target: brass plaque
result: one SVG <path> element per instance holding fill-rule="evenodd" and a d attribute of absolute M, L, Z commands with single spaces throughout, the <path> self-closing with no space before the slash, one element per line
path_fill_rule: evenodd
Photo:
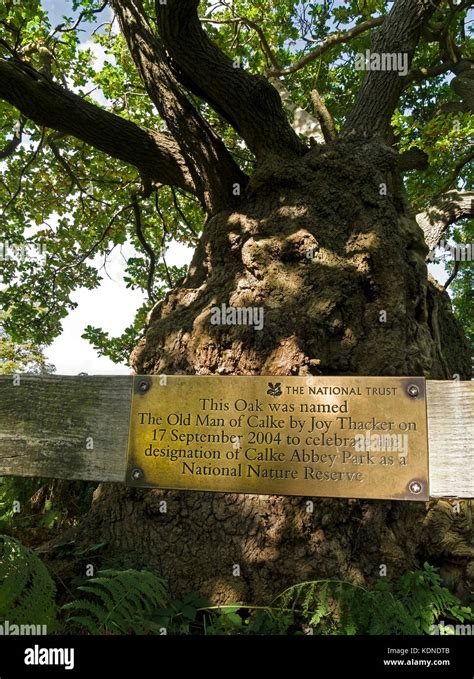
<path fill-rule="evenodd" d="M 409 500 L 425 500 L 429 498 L 427 424 L 424 378 L 370 377 L 197 376 L 135 376 L 132 403 L 127 472 L 127 483 L 131 486 L 236 493 Z"/>

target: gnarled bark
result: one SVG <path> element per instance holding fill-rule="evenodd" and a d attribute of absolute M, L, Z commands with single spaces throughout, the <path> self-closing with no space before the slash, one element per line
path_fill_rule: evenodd
<path fill-rule="evenodd" d="M 367 73 L 344 127 L 344 134 L 370 136 L 377 134 L 385 137 L 389 129 L 390 120 L 404 87 L 404 79 L 397 70 L 375 70 Z M 434 12 L 442 0 L 398 0 L 385 20 L 372 39 L 371 54 L 391 54 L 406 55 L 408 68 L 409 67 L 420 36 L 422 26 Z"/>
<path fill-rule="evenodd" d="M 166 3 L 155 2 L 160 35 L 176 69 L 177 76 L 186 87 L 206 100 L 233 125 L 259 160 L 268 154 L 288 156 L 301 155 L 305 148 L 289 124 L 282 108 L 278 93 L 265 77 L 252 75 L 236 64 L 211 41 L 204 30 L 197 12 L 201 0 L 167 0 Z"/>
<path fill-rule="evenodd" d="M 26 117 L 40 125 L 76 137 L 113 157 L 136 166 L 148 180 L 169 184 L 195 193 L 195 187 L 178 145 L 170 135 L 150 130 L 102 109 L 60 86 L 22 61 L 0 59 L 0 97 L 14 106 Z"/>
<path fill-rule="evenodd" d="M 430 249 L 434 248 L 438 245 L 449 225 L 461 219 L 474 216 L 474 192 L 465 192 L 453 190 L 441 195 L 435 200 L 431 204 L 427 209 L 416 216 L 417 222 L 424 232 L 425 241 Z"/>
<path fill-rule="evenodd" d="M 326 139 L 331 141 L 307 151 L 287 122 L 276 90 L 264 79 L 233 68 L 232 62 L 207 38 L 197 17 L 198 0 L 170 0 L 157 6 L 158 34 L 147 19 L 140 0 L 110 0 L 145 88 L 173 137 L 145 130 L 80 99 L 17 60 L 0 60 L 0 96 L 39 124 L 72 135 L 139 168 L 146 178 L 193 191 L 207 208 L 208 220 L 186 279 L 151 311 L 144 337 L 133 354 L 134 369 L 142 373 L 234 374 L 306 375 L 423 375 L 436 379 L 470 378 L 470 354 L 445 292 L 428 280 L 425 260 L 428 248 L 403 194 L 396 154 L 377 140 L 386 136 L 390 119 L 406 82 L 396 71 L 368 72 L 341 134 L 336 139 L 327 119 Z M 197 589 L 219 602 L 236 599 L 265 603 L 292 583 L 326 576 L 364 584 L 377 578 L 384 563 L 391 578 L 428 559 L 436 564 L 441 555 L 451 587 L 464 596 L 472 548 L 468 541 L 473 522 L 468 510 L 454 514 L 447 503 L 436 503 L 428 509 L 418 503 L 311 498 L 315 509 L 309 514 L 305 498 L 143 490 L 104 486 L 97 491 L 93 509 L 76 531 L 80 542 L 108 542 L 107 555 L 116 564 L 157 569 L 169 582 L 174 594 Z M 440 0 L 396 0 L 387 18 L 371 20 L 371 26 L 381 24 L 372 43 L 374 52 L 406 53 L 410 63 L 423 25 Z M 199 95 L 234 126 L 257 157 L 257 168 L 249 181 L 229 154 L 223 142 L 190 102 L 189 92 Z M 261 332 L 247 326 L 215 326 L 210 323 L 211 308 L 224 302 L 233 306 L 263 306 L 266 320 Z M 464 73 L 455 86 L 467 103 L 472 89 Z M 345 33 L 346 39 L 369 28 L 368 22 Z M 233 577 L 233 565 L 240 565 L 241 578 Z M 168 502 L 166 514 L 160 511 L 163 498 Z"/>
<path fill-rule="evenodd" d="M 146 89 L 150 97 L 179 146 L 190 173 L 207 210 L 211 213 L 232 205 L 235 201 L 234 185 L 239 184 L 242 192 L 248 180 L 226 148 L 223 142 L 194 107 L 179 84 L 170 66 L 159 37 L 153 33 L 140 0 L 111 0 L 111 5 L 118 19 L 130 52 Z"/>
<path fill-rule="evenodd" d="M 218 213 L 208 223 L 185 281 L 151 311 L 146 334 L 132 356 L 135 369 L 140 373 L 199 374 L 233 374 L 418 375 L 442 379 L 457 373 L 467 379 L 471 373 L 469 353 L 445 295 L 427 280 L 423 234 L 399 195 L 380 195 L 380 183 L 390 182 L 397 160 L 391 150 L 373 142 L 335 142 L 314 149 L 303 158 L 285 164 L 267 163 L 251 179 L 248 196 L 238 211 Z M 241 600 L 268 603 L 275 594 L 297 581 L 328 576 L 365 584 L 378 577 L 380 564 L 386 564 L 391 578 L 427 559 L 437 564 L 439 544 L 443 545 L 443 560 L 449 560 L 452 586 L 465 596 L 465 576 L 472 550 L 467 541 L 472 522 L 444 512 L 439 521 L 437 504 L 428 511 L 418 503 L 384 502 L 313 498 L 314 513 L 306 513 L 306 498 L 272 497 L 101 487 L 80 536 L 108 542 L 109 553 L 122 564 L 155 567 L 168 579 L 175 594 L 197 589 L 217 602 Z M 211 326 L 210 308 L 223 302 L 235 306 L 264 306 L 266 320 L 261 333 L 244 326 Z M 166 515 L 159 512 L 159 502 L 164 499 L 169 503 Z M 242 577 L 232 577 L 232 565 L 239 563 Z M 387 312 L 387 323 L 380 323 L 380 311 Z M 446 540 L 446 526 L 457 539 Z"/>

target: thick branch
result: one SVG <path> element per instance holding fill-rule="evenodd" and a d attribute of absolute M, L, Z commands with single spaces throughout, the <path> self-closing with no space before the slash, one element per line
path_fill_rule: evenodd
<path fill-rule="evenodd" d="M 424 212 L 419 213 L 416 217 L 417 222 L 423 230 L 426 243 L 430 249 L 434 249 L 438 244 L 449 225 L 461 219 L 474 216 L 474 192 L 465 192 L 451 191 L 437 198 Z"/>
<path fill-rule="evenodd" d="M 134 166 L 150 180 L 179 187 L 185 190 L 194 192 L 194 186 L 178 147 L 169 135 L 156 133 L 106 111 L 58 85 L 23 62 L 11 60 L 0 59 L 0 99 L 6 100 L 25 116 L 39 125 L 73 136 L 110 155 Z"/>
<path fill-rule="evenodd" d="M 332 116 L 321 97 L 316 89 L 311 90 L 311 97 L 321 128 L 326 143 L 328 143 L 336 138 L 337 132 Z"/>
<path fill-rule="evenodd" d="M 150 27 L 140 0 L 111 0 L 110 3 L 117 17 L 130 52 L 142 80 L 149 95 L 174 138 L 179 145 L 199 194 L 209 211 L 225 208 L 233 203 L 233 184 L 238 183 L 244 187 L 247 179 L 233 159 L 224 144 L 187 98 L 171 69 L 161 43 Z"/>
<path fill-rule="evenodd" d="M 460 73 L 450 82 L 450 86 L 462 100 L 464 104 L 468 109 L 469 111 L 474 112 L 474 63 L 469 70 L 467 69 Z"/>
<path fill-rule="evenodd" d="M 356 134 L 367 136 L 380 135 L 385 136 L 389 129 L 391 117 L 397 105 L 404 86 L 403 71 L 410 66 L 420 35 L 422 25 L 433 13 L 442 0 L 396 0 L 391 11 L 380 28 L 376 33 L 372 42 L 371 54 L 383 59 L 383 55 L 393 55 L 404 60 L 401 71 L 393 69 L 389 70 L 369 70 L 366 74 L 361 88 L 343 130 L 344 135 Z"/>
<path fill-rule="evenodd" d="M 429 159 L 427 154 L 422 150 L 416 147 L 413 147 L 408 150 L 400 154 L 398 161 L 398 167 L 401 172 L 405 172 L 411 170 L 424 170 L 428 168 L 429 164 Z"/>
<path fill-rule="evenodd" d="M 404 78 L 404 87 L 406 87 L 412 83 L 435 77 L 446 73 L 449 71 L 453 70 L 454 63 L 450 61 L 446 61 L 429 67 L 422 67 L 411 70 Z"/>
<path fill-rule="evenodd" d="M 168 0 L 164 5 L 157 0 L 156 7 L 160 34 L 166 49 L 175 65 L 177 76 L 186 87 L 204 99 L 232 125 L 259 159 L 268 154 L 289 155 L 301 155 L 305 148 L 289 124 L 284 112 L 277 92 L 264 76 L 250 74 L 231 61 L 208 37 L 203 28 L 197 12 L 199 0 Z"/>
<path fill-rule="evenodd" d="M 274 70 L 269 75 L 274 77 L 288 75 L 292 74 L 303 68 L 309 63 L 315 60 L 336 45 L 348 42 L 359 35 L 375 27 L 380 25 L 385 21 L 385 16 L 373 18 L 365 21 L 346 31 L 339 31 L 329 35 L 322 44 L 304 56 L 291 66 L 287 68 Z"/>

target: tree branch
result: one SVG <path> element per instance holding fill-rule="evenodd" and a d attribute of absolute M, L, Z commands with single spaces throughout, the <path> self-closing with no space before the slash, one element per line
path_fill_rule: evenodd
<path fill-rule="evenodd" d="M 167 57 L 158 37 L 154 34 L 148 22 L 140 0 L 109 0 L 112 6 L 129 49 L 147 92 L 180 148 L 202 201 L 210 212 L 230 207 L 235 201 L 233 189 L 237 182 L 243 189 L 248 179 L 235 162 L 222 141 L 194 107 L 183 91 L 170 67 Z"/>
<path fill-rule="evenodd" d="M 24 166 L 20 169 L 18 185 L 15 191 L 6 204 L 2 206 L 2 212 L 1 217 L 3 217 L 7 212 L 11 205 L 14 205 L 22 189 L 22 185 L 23 179 L 27 171 L 37 159 L 43 147 L 45 139 L 45 131 L 44 127 L 41 131 L 41 136 L 37 145 Z"/>
<path fill-rule="evenodd" d="M 336 128 L 332 116 L 321 97 L 316 89 L 311 90 L 311 97 L 320 125 L 326 143 L 328 143 L 336 138 L 337 134 Z"/>
<path fill-rule="evenodd" d="M 159 30 L 163 43 L 175 66 L 177 76 L 188 89 L 204 99 L 237 130 L 259 161 L 268 154 L 283 155 L 302 155 L 306 149 L 289 124 L 284 112 L 277 92 L 264 76 L 250 74 L 236 64 L 211 41 L 204 30 L 197 12 L 199 0 L 167 0 L 166 4 L 162 4 L 157 0 L 156 11 L 159 24 Z"/>
<path fill-rule="evenodd" d="M 264 32 L 258 23 L 244 16 L 237 16 L 229 19 L 216 20 L 211 17 L 205 17 L 201 19 L 202 23 L 207 23 L 219 25 L 230 24 L 244 25 L 256 32 L 259 38 L 262 50 L 269 65 L 270 63 L 275 71 L 280 71 L 280 66 L 275 55 L 272 50 Z"/>
<path fill-rule="evenodd" d="M 54 156 L 58 163 L 62 166 L 66 173 L 70 178 L 73 186 L 77 186 L 79 191 L 83 192 L 83 188 L 79 179 L 65 158 L 62 156 L 60 151 L 55 142 L 54 133 L 52 133 L 47 139 L 48 146 L 49 146 Z"/>
<path fill-rule="evenodd" d="M 450 86 L 457 95 L 461 97 L 463 104 L 467 107 L 469 111 L 474 112 L 474 63 L 471 62 L 470 66 L 457 74 L 455 78 L 450 82 Z"/>
<path fill-rule="evenodd" d="M 22 141 L 24 125 L 24 120 L 19 120 L 16 124 L 14 128 L 14 135 L 13 137 L 0 152 L 0 161 L 5 160 L 12 155 L 21 143 Z"/>
<path fill-rule="evenodd" d="M 447 290 L 458 274 L 459 273 L 460 265 L 460 260 L 456 260 L 454 263 L 452 272 L 446 281 L 444 285 L 444 289 Z"/>
<path fill-rule="evenodd" d="M 449 225 L 461 219 L 474 216 L 474 192 L 467 192 L 451 191 L 434 200 L 427 209 L 416 216 L 416 220 L 418 224 L 422 229 L 424 233 L 426 243 L 431 250 L 437 246 Z"/>
<path fill-rule="evenodd" d="M 106 8 L 108 4 L 108 0 L 105 0 L 99 8 L 95 9 L 90 9 L 82 11 L 74 24 L 69 27 L 68 28 L 66 23 L 62 23 L 56 26 L 54 30 L 51 32 L 46 41 L 47 45 L 51 40 L 58 32 L 63 33 L 74 32 L 88 13 L 95 15 L 101 13 Z"/>
<path fill-rule="evenodd" d="M 429 164 L 429 159 L 427 154 L 422 150 L 416 147 L 412 147 L 399 155 L 398 163 L 398 167 L 401 172 L 405 172 L 411 170 L 424 170 L 428 168 Z"/>
<path fill-rule="evenodd" d="M 110 220 L 108 224 L 97 241 L 84 253 L 75 261 L 71 263 L 63 265 L 56 270 L 56 275 L 61 272 L 78 266 L 84 262 L 93 255 L 100 244 L 104 242 L 112 227 L 117 218 L 133 207 L 133 202 L 116 211 Z"/>
<path fill-rule="evenodd" d="M 434 198 L 437 198 L 446 193 L 453 185 L 466 165 L 474 159 L 474 150 L 471 150 L 456 163 L 454 167 L 451 175 L 438 192 Z"/>
<path fill-rule="evenodd" d="M 147 294 L 150 301 L 154 303 L 155 299 L 153 291 L 153 287 L 156 264 L 156 260 L 154 251 L 148 243 L 144 235 L 141 214 L 141 210 L 138 197 L 135 193 L 132 198 L 132 203 L 135 222 L 135 227 L 137 236 L 142 246 L 149 258 L 150 264 L 147 279 Z"/>
<path fill-rule="evenodd" d="M 178 147 L 169 135 L 154 132 L 106 111 L 58 85 L 22 61 L 0 59 L 0 99 L 7 101 L 19 110 L 23 115 L 40 125 L 77 138 L 113 157 L 135 166 L 142 174 L 151 180 L 179 187 L 187 191 L 195 192 L 195 188 Z"/>
<path fill-rule="evenodd" d="M 172 187 L 171 189 L 174 206 L 176 210 L 180 216 L 183 222 L 188 228 L 192 234 L 194 238 L 196 243 L 197 243 L 199 237 L 196 231 L 188 218 L 187 218 L 180 205 L 177 197 L 176 192 Z M 158 196 L 156 194 L 156 200 L 158 200 Z"/>
<path fill-rule="evenodd" d="M 422 67 L 411 70 L 404 78 L 404 88 L 413 83 L 413 82 L 417 82 L 447 73 L 449 71 L 453 70 L 454 63 L 450 61 L 446 61 L 429 67 Z"/>
<path fill-rule="evenodd" d="M 376 135 L 386 136 L 389 130 L 391 117 L 397 105 L 404 86 L 404 79 L 397 70 L 369 70 L 366 74 L 353 106 L 346 121 L 343 131 L 344 136 L 355 134 L 369 137 Z M 406 60 L 406 67 L 409 67 L 420 36 L 422 25 L 434 12 L 441 0 L 395 0 L 393 7 L 381 27 L 376 33 L 372 41 L 371 55 L 402 55 Z"/>
<path fill-rule="evenodd" d="M 162 226 L 163 232 L 160 247 L 161 254 L 163 262 L 165 269 L 167 281 L 171 289 L 173 285 L 169 269 L 166 261 L 165 252 L 166 252 L 165 248 L 166 238 L 168 234 L 168 230 L 166 220 L 159 206 L 159 197 L 157 191 L 155 194 L 155 208 L 159 216 Z"/>
<path fill-rule="evenodd" d="M 348 42 L 359 35 L 383 23 L 386 17 L 383 16 L 374 18 L 364 21 L 352 28 L 345 31 L 339 31 L 329 35 L 322 44 L 304 56 L 291 66 L 283 69 L 276 69 L 269 73 L 269 76 L 277 77 L 292 74 L 303 68 L 309 63 L 313 61 L 333 47 L 338 44 L 344 43 Z"/>

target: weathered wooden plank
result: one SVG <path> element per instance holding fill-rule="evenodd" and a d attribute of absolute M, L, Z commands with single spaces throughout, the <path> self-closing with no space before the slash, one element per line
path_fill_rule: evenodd
<path fill-rule="evenodd" d="M 52 478 L 114 481 L 123 482 L 125 476 L 132 383 L 132 376 L 44 376 L 38 377 L 21 375 L 19 385 L 9 376 L 0 376 L 0 474 L 20 476 L 42 476 Z"/>
<path fill-rule="evenodd" d="M 21 376 L 17 387 L 11 376 L 0 376 L 0 475 L 41 476 L 53 478 L 123 482 L 125 478 L 132 382 L 132 376 L 95 376 L 69 377 L 49 376 Z M 474 382 L 427 381 L 427 397 L 430 461 L 430 496 L 438 497 L 474 498 L 474 446 L 472 435 L 474 420 Z"/>
<path fill-rule="evenodd" d="M 427 395 L 430 479 L 430 496 L 435 497 L 474 498 L 474 381 L 427 381 Z"/>

